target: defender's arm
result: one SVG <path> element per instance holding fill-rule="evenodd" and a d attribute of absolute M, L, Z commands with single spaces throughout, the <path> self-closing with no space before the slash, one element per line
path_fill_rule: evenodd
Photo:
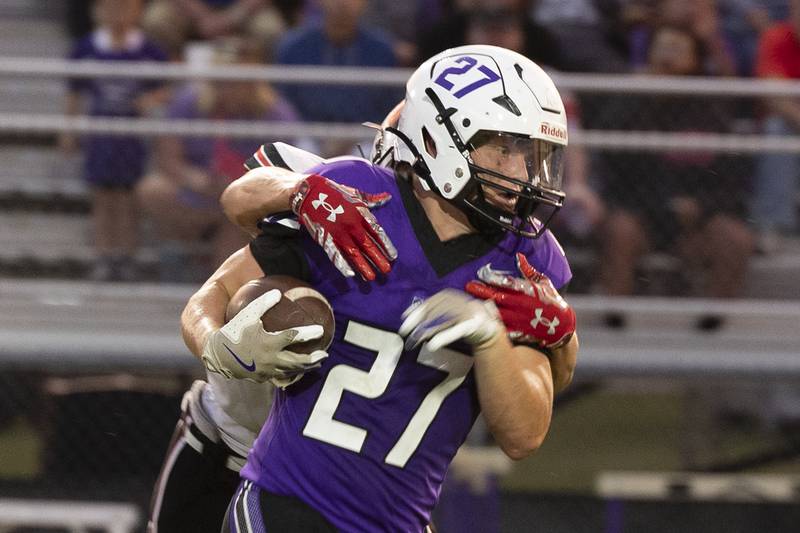
<path fill-rule="evenodd" d="M 247 247 L 232 255 L 190 300 L 182 315 L 181 323 L 183 336 L 187 345 L 194 354 L 201 358 L 208 370 L 219 373 L 228 378 L 246 379 L 258 382 L 270 380 L 277 386 L 285 387 L 300 379 L 305 372 L 318 366 L 327 355 L 325 351 L 319 350 L 306 354 L 292 352 L 289 345 L 321 337 L 323 333 L 322 327 L 317 325 L 298 326 L 280 331 L 265 332 L 261 322 L 261 316 L 281 299 L 280 291 L 273 289 L 256 298 L 228 322 L 224 323 L 227 304 L 233 294 L 246 282 L 264 275 L 262 270 Z"/>
<path fill-rule="evenodd" d="M 258 233 L 258 224 L 265 216 L 291 211 L 291 200 L 292 194 L 302 180 L 308 177 L 308 175 L 273 166 L 271 167 L 259 167 L 249 171 L 240 178 L 230 183 L 221 196 L 220 201 L 224 211 L 229 220 L 254 236 Z"/>
<path fill-rule="evenodd" d="M 196 293 L 191 296 L 181 315 L 181 330 L 184 341 L 189 349 L 196 357 L 201 358 L 205 344 L 211 334 L 219 330 L 225 324 L 225 313 L 228 303 L 235 292 L 248 281 L 262 277 L 264 273 L 253 257 L 248 245 L 230 256 L 211 276 Z"/>

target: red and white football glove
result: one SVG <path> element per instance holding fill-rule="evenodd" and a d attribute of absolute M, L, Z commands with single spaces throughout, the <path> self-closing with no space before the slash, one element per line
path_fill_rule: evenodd
<path fill-rule="evenodd" d="M 500 314 L 512 341 L 536 346 L 546 349 L 557 349 L 568 342 L 576 330 L 576 317 L 574 311 L 558 292 L 548 277 L 535 269 L 523 254 L 517 253 L 517 266 L 523 277 L 516 277 L 506 272 L 494 271 L 488 263 L 478 271 L 478 278 L 482 281 L 469 281 L 466 286 L 466 291 L 476 297 L 493 300 L 499 309 Z"/>
<path fill-rule="evenodd" d="M 340 185 L 320 175 L 310 175 L 298 184 L 291 197 L 292 210 L 309 233 L 323 248 L 329 258 L 343 275 L 350 277 L 355 275 L 354 268 L 366 281 L 372 281 L 377 276 L 373 266 L 385 274 L 391 270 L 390 262 L 398 257 L 396 249 L 384 230 L 368 209 L 387 203 L 392 198 L 389 193 L 370 194 Z"/>

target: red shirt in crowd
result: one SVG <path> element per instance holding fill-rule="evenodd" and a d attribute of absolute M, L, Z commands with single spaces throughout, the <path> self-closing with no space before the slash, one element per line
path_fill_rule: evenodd
<path fill-rule="evenodd" d="M 756 67 L 756 76 L 763 77 L 800 78 L 800 42 L 792 24 L 787 22 L 775 25 L 765 30 L 760 39 Z"/>

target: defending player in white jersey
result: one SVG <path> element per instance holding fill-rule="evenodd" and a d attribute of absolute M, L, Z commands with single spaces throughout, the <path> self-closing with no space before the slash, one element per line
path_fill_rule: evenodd
<path fill-rule="evenodd" d="M 148 526 L 148 533 L 172 533 L 178 531 L 190 531 L 194 533 L 219 533 L 224 513 L 239 483 L 239 472 L 255 439 L 267 416 L 274 392 L 274 383 L 225 378 L 217 372 L 208 372 L 206 381 L 196 381 L 184 396 L 181 406 L 182 413 L 169 447 L 153 493 Z M 319 156 L 283 143 L 273 143 L 262 147 L 247 164 L 247 168 L 272 165 L 301 172 L 323 162 Z M 184 327 L 191 328 L 209 319 L 209 313 L 195 314 L 196 307 L 224 309 L 230 296 L 212 283 L 201 288 L 188 303 L 183 318 Z M 293 371 L 294 375 L 275 379 L 279 384 L 287 384 L 301 375 L 302 371 L 315 364 L 300 362 L 296 368 L 283 368 L 282 371 Z M 188 347 L 197 357 L 201 357 L 203 349 L 191 334 L 185 336 Z M 285 225 L 273 225 L 270 230 L 277 234 L 294 231 L 292 221 L 286 220 Z M 295 274 L 282 271 L 280 263 L 276 261 L 270 274 Z M 255 304 L 265 306 L 266 299 Z"/>

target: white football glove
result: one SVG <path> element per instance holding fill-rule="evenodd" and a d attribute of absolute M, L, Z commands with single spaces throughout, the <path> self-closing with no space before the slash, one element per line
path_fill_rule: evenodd
<path fill-rule="evenodd" d="M 409 307 L 404 313 L 404 321 L 399 330 L 399 335 L 407 337 L 406 348 L 411 349 L 428 340 L 428 348 L 433 351 L 461 339 L 475 347 L 486 343 L 504 330 L 498 311 L 493 302 L 474 299 L 462 291 L 451 289 L 444 289 L 416 306 Z"/>
<path fill-rule="evenodd" d="M 309 354 L 299 354 L 285 349 L 293 343 L 304 342 L 322 337 L 324 331 L 321 325 L 300 326 L 276 332 L 268 332 L 264 330 L 261 320 L 262 315 L 281 300 L 280 290 L 273 289 L 253 300 L 222 328 L 210 335 L 205 344 L 202 359 L 209 370 L 223 375 L 228 378 L 246 379 L 258 382 L 272 381 L 275 385 L 283 388 L 300 379 L 304 373 L 311 369 L 319 367 L 328 354 L 322 350 L 316 350 Z"/>

